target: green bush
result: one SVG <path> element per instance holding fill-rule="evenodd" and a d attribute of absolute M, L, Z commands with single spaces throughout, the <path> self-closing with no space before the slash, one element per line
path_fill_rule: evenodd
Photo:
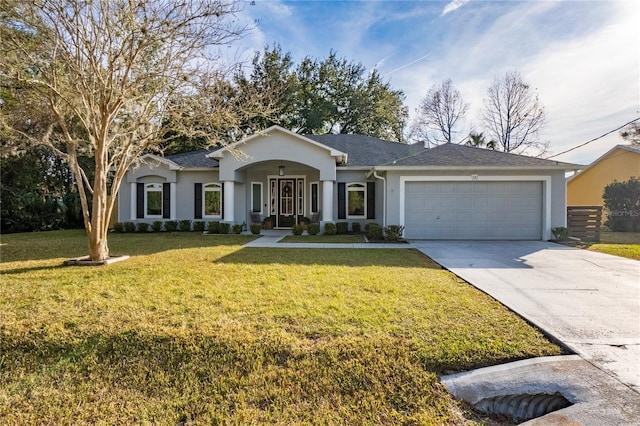
<path fill-rule="evenodd" d="M 361 232 L 361 224 L 358 222 L 353 222 L 352 225 L 352 232 L 357 234 Z"/>
<path fill-rule="evenodd" d="M 551 229 L 554 236 L 555 240 L 559 241 L 563 241 L 567 240 L 568 236 L 568 229 L 565 227 L 555 227 Z"/>
<path fill-rule="evenodd" d="M 368 223 L 365 225 L 365 229 L 366 237 L 370 240 L 381 240 L 383 235 L 383 230 L 381 226 L 376 223 Z"/>
<path fill-rule="evenodd" d="M 239 224 L 234 224 L 232 228 L 234 234 L 240 234 L 242 233 L 243 225 Z"/>
<path fill-rule="evenodd" d="M 113 228 L 114 230 L 114 231 L 122 233 L 123 231 L 124 233 L 124 225 L 122 222 L 119 222 L 115 223 Z"/>
<path fill-rule="evenodd" d="M 292 230 L 293 235 L 302 235 L 304 229 L 302 225 L 295 225 L 291 228 Z"/>
<path fill-rule="evenodd" d="M 262 225 L 259 223 L 255 223 L 250 225 L 250 229 L 251 233 L 255 235 L 259 235 L 261 233 Z"/>
<path fill-rule="evenodd" d="M 319 234 L 320 230 L 320 224 L 316 223 L 310 223 L 307 227 L 307 233 L 310 235 L 315 235 Z"/>
<path fill-rule="evenodd" d="M 141 222 L 137 223 L 137 232 L 142 232 L 140 233 L 147 232 L 148 232 L 149 226 L 149 224 L 145 222 Z"/>
<path fill-rule="evenodd" d="M 190 220 L 183 220 L 179 221 L 179 228 L 178 228 L 180 232 L 189 232 L 191 231 L 191 227 L 192 221 Z"/>
<path fill-rule="evenodd" d="M 193 224 L 193 231 L 201 233 L 204 232 L 205 226 L 205 222 L 201 221 L 194 221 Z"/>
<path fill-rule="evenodd" d="M 228 223 L 224 222 L 220 222 L 218 226 L 220 235 L 221 234 L 229 234 L 231 227 L 232 226 Z"/>
<path fill-rule="evenodd" d="M 343 235 L 347 234 L 348 232 L 348 222 L 337 222 L 336 225 L 336 234 Z"/>
<path fill-rule="evenodd" d="M 336 225 L 336 224 L 329 222 L 324 224 L 324 234 L 327 235 L 336 235 L 336 230 L 337 232 Z"/>
<path fill-rule="evenodd" d="M 162 230 L 163 226 L 163 222 L 161 221 L 153 221 L 151 225 L 151 229 L 155 232 L 159 232 Z"/>
<path fill-rule="evenodd" d="M 604 206 L 607 212 L 607 219 L 606 224 L 612 232 L 640 232 L 640 179 L 633 177 L 629 181 L 621 182 L 614 182 L 606 186 L 603 193 L 603 198 Z"/>
<path fill-rule="evenodd" d="M 124 232 L 130 233 L 135 232 L 136 228 L 136 224 L 133 222 L 124 222 Z"/>
<path fill-rule="evenodd" d="M 176 221 L 167 221 L 164 223 L 164 227 L 167 232 L 174 232 L 176 231 L 178 226 L 178 222 Z"/>
<path fill-rule="evenodd" d="M 404 226 L 394 225 L 388 225 L 390 226 L 384 228 L 384 239 L 390 241 L 399 241 L 402 236 L 402 234 L 404 230 Z"/>
<path fill-rule="evenodd" d="M 220 226 L 219 228 L 220 222 L 216 221 L 211 221 L 213 222 L 209 222 L 208 227 L 208 233 L 211 234 L 219 234 L 220 232 Z"/>

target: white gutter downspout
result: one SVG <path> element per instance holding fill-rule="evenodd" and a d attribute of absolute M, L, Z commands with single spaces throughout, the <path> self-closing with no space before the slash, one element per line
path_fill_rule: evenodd
<path fill-rule="evenodd" d="M 371 176 L 372 175 L 377 179 L 379 179 L 383 181 L 383 214 L 382 227 L 385 228 L 386 226 L 386 213 L 387 209 L 386 196 L 386 178 L 381 176 L 377 175 L 377 171 L 373 168 L 368 174 L 367 172 L 367 177 Z"/>

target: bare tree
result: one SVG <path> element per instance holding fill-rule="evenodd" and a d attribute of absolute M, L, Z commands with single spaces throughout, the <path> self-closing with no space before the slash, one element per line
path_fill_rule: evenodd
<path fill-rule="evenodd" d="M 187 136 L 211 137 L 211 129 L 219 128 L 221 122 L 234 122 L 237 111 L 223 109 L 224 104 L 205 96 L 195 96 L 203 86 L 220 82 L 220 75 L 212 71 L 216 63 L 215 46 L 227 45 L 247 30 L 234 18 L 239 9 L 237 0 L 199 0 L 169 1 L 97 0 L 93 1 L 35 0 L 29 2 L 6 0 L 0 4 L 0 76 L 4 87 L 18 88 L 0 100 L 0 125 L 32 143 L 47 144 L 71 166 L 81 199 L 91 260 L 103 260 L 109 257 L 107 238 L 109 221 L 114 207 L 115 197 L 127 170 L 139 162 L 143 154 L 165 142 L 167 137 Z M 35 116 L 14 114 L 7 99 L 13 97 Z M 77 160 L 82 155 L 93 157 L 95 168 L 86 171 Z M 49 124 L 25 129 L 35 121 Z"/>
<path fill-rule="evenodd" d="M 637 121 L 629 124 L 622 129 L 619 133 L 621 137 L 629 142 L 633 146 L 640 147 L 640 125 Z"/>
<path fill-rule="evenodd" d="M 539 133 L 545 123 L 545 112 L 536 92 L 525 82 L 517 71 L 507 71 L 504 76 L 494 78 L 488 90 L 488 96 L 484 101 L 485 107 L 483 113 L 483 118 L 491 138 L 497 142 L 497 148 L 505 152 L 521 153 L 528 151 L 539 156 L 546 152 L 549 144 L 539 141 Z"/>
<path fill-rule="evenodd" d="M 417 109 L 417 117 L 413 127 L 413 138 L 424 143 L 428 146 L 432 144 L 437 145 L 444 143 L 452 143 L 454 135 L 456 133 L 455 127 L 458 122 L 467 112 L 469 105 L 463 101 L 462 97 L 459 91 L 454 87 L 451 79 L 447 79 L 442 82 L 431 87 Z"/>

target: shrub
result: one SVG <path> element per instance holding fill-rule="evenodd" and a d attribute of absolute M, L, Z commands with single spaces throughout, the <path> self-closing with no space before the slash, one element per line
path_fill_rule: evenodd
<path fill-rule="evenodd" d="M 319 234 L 320 230 L 320 224 L 316 223 L 310 223 L 307 227 L 307 233 L 310 235 L 315 235 Z"/>
<path fill-rule="evenodd" d="M 329 222 L 324 224 L 324 234 L 327 235 L 335 235 L 336 233 L 336 224 Z"/>
<path fill-rule="evenodd" d="M 622 182 L 614 182 L 606 186 L 603 193 L 603 198 L 604 206 L 607 211 L 607 219 L 606 224 L 611 231 L 620 232 L 640 232 L 640 179 L 633 177 L 628 181 Z"/>
<path fill-rule="evenodd" d="M 213 221 L 208 223 L 208 233 L 211 234 L 216 234 L 220 233 L 220 226 L 219 228 L 220 222 L 216 221 Z"/>
<path fill-rule="evenodd" d="M 272 229 L 273 227 L 273 222 L 271 217 L 267 217 L 263 220 L 262 225 L 263 229 Z"/>
<path fill-rule="evenodd" d="M 179 222 L 179 231 L 182 232 L 187 232 L 191 231 L 191 225 L 192 221 L 190 220 L 182 220 L 180 221 Z"/>
<path fill-rule="evenodd" d="M 357 234 L 361 232 L 361 226 L 359 222 L 353 222 L 352 225 L 352 232 Z"/>
<path fill-rule="evenodd" d="M 568 237 L 568 229 L 565 227 L 555 227 L 551 229 L 554 236 L 554 238 L 558 241 L 563 241 L 567 239 Z"/>
<path fill-rule="evenodd" d="M 178 226 L 178 222 L 176 221 L 167 221 L 164 223 L 164 227 L 167 232 L 174 232 L 176 231 Z"/>
<path fill-rule="evenodd" d="M 302 225 L 295 225 L 291 228 L 292 230 L 293 235 L 302 235 L 304 229 Z"/>
<path fill-rule="evenodd" d="M 336 225 L 336 233 L 340 235 L 343 235 L 348 233 L 348 222 L 337 222 Z"/>
<path fill-rule="evenodd" d="M 251 233 L 255 235 L 259 235 L 261 233 L 262 225 L 259 223 L 255 223 L 250 225 L 250 229 Z"/>
<path fill-rule="evenodd" d="M 151 225 L 151 229 L 155 232 L 159 232 L 161 231 L 163 226 L 163 222 L 161 221 L 153 221 Z"/>
<path fill-rule="evenodd" d="M 119 222 L 115 223 L 113 228 L 114 230 L 114 231 L 122 233 L 123 231 L 124 233 L 124 225 L 122 222 Z"/>
<path fill-rule="evenodd" d="M 232 226 L 228 223 L 224 222 L 220 222 L 218 226 L 219 232 L 221 234 L 229 234 L 231 227 Z"/>
<path fill-rule="evenodd" d="M 234 234 L 241 234 L 243 227 L 243 225 L 239 224 L 234 224 L 232 228 Z"/>
<path fill-rule="evenodd" d="M 366 237 L 370 240 L 378 240 L 382 239 L 383 231 L 382 227 L 376 223 L 367 223 L 365 226 Z"/>
<path fill-rule="evenodd" d="M 149 226 L 149 224 L 145 222 L 140 222 L 138 223 L 137 224 L 137 232 L 148 232 Z"/>
<path fill-rule="evenodd" d="M 388 225 L 390 226 L 384 228 L 384 236 L 385 240 L 392 241 L 399 241 L 402 236 L 403 230 L 404 230 L 404 226 L 394 225 Z"/>
<path fill-rule="evenodd" d="M 124 222 L 124 232 L 131 233 L 131 232 L 135 232 L 136 228 L 136 224 L 132 222 Z"/>
<path fill-rule="evenodd" d="M 194 221 L 193 224 L 193 231 L 201 233 L 204 232 L 205 226 L 205 222 L 201 221 Z"/>

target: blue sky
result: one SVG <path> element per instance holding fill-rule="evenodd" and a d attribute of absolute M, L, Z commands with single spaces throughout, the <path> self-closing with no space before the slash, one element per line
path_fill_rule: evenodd
<path fill-rule="evenodd" d="M 470 106 L 463 134 L 470 129 L 482 131 L 479 115 L 488 85 L 493 77 L 509 70 L 517 70 L 538 91 L 548 113 L 544 136 L 554 154 L 586 141 L 640 116 L 640 1 L 491 1 L 465 0 L 443 1 L 296 1 L 258 0 L 243 11 L 245 19 L 257 22 L 254 29 L 240 41 L 240 54 L 247 59 L 268 44 L 279 43 L 284 51 L 290 51 L 297 63 L 306 55 L 324 59 L 333 48 L 340 56 L 361 63 L 369 69 L 376 67 L 395 89 L 403 90 L 412 118 L 419 101 L 433 84 L 450 77 Z M 617 133 L 557 158 L 566 161 L 589 163 L 621 140 Z"/>

